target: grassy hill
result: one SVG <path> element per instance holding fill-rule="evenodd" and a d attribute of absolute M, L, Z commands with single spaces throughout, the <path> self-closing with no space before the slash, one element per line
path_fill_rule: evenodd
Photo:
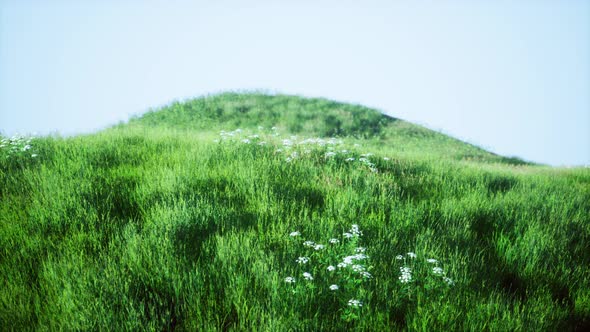
<path fill-rule="evenodd" d="M 123 124 L 124 129 L 137 126 L 155 128 L 170 128 L 187 131 L 217 131 L 241 128 L 248 128 L 256 131 L 258 127 L 269 128 L 278 127 L 281 134 L 300 135 L 312 137 L 349 137 L 365 139 L 365 143 L 388 148 L 387 152 L 406 155 L 410 154 L 420 157 L 454 159 L 459 160 L 472 159 L 489 162 L 499 162 L 518 165 L 528 164 L 517 158 L 507 158 L 498 156 L 450 137 L 407 122 L 387 116 L 376 110 L 361 106 L 341 103 L 325 99 L 311 98 L 283 95 L 275 96 L 259 94 L 226 93 L 182 102 L 175 102 L 162 110 L 158 109 L 131 120 L 129 124 Z"/>
<path fill-rule="evenodd" d="M 245 330 L 292 331 L 479 330 L 587 330 L 590 326 L 590 169 L 556 169 L 499 156 L 449 137 L 360 106 L 294 96 L 226 93 L 169 105 L 95 134 L 72 137 L 5 138 L 0 145 L 0 283 L 0 327 L 17 330 Z"/>

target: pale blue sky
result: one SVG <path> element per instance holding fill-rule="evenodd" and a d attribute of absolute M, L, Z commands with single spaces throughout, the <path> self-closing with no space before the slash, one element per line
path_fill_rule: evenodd
<path fill-rule="evenodd" d="M 283 93 L 323 97 L 375 107 L 391 115 L 435 129 L 501 154 L 553 165 L 590 164 L 590 1 L 579 0 L 531 1 L 244 1 L 63 1 L 0 0 L 0 131 L 5 134 L 39 132 L 69 134 L 93 131 L 174 100 L 234 89 L 264 89 Z"/>

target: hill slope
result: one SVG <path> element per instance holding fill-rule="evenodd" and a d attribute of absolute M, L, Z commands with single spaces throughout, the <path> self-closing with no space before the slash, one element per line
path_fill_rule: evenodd
<path fill-rule="evenodd" d="M 412 154 L 419 156 L 460 160 L 466 159 L 489 162 L 497 162 L 520 165 L 527 163 L 517 158 L 509 158 L 498 156 L 471 145 L 422 127 L 383 114 L 376 110 L 362 106 L 341 103 L 325 99 L 280 95 L 226 93 L 181 102 L 176 102 L 166 107 L 152 111 L 130 121 L 131 126 L 142 125 L 152 127 L 163 127 L 190 130 L 231 130 L 239 128 L 255 130 L 259 127 L 267 128 L 278 127 L 283 134 L 328 137 L 350 137 L 366 139 L 374 139 L 367 144 L 374 144 L 386 148 L 393 153 Z"/>
<path fill-rule="evenodd" d="M 558 169 L 518 163 L 400 120 L 385 117 L 370 109 L 323 100 L 281 96 L 224 94 L 171 105 L 96 134 L 73 137 L 6 138 L 0 145 L 0 279 L 0 326 L 14 329 L 85 330 L 361 330 L 586 330 L 590 322 L 590 169 Z"/>

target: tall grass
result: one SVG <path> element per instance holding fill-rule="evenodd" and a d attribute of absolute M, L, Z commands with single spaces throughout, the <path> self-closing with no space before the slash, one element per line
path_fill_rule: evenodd
<path fill-rule="evenodd" d="M 361 130 L 338 133 L 341 138 L 304 140 L 320 136 L 321 132 L 290 132 L 288 126 L 297 126 L 277 115 L 276 130 L 259 116 L 238 125 L 244 130 L 234 134 L 237 118 L 209 120 L 210 129 L 177 128 L 168 117 L 175 112 L 148 113 L 148 124 L 139 119 L 97 134 L 70 138 L 44 137 L 32 138 L 27 154 L 3 151 L 0 157 L 0 307 L 0 324 L 4 329 L 95 330 L 381 330 L 583 330 L 590 327 L 590 175 L 589 169 L 558 169 L 512 162 L 405 123 L 407 130 L 424 131 L 423 140 L 399 129 L 400 121 L 385 120 L 378 132 L 364 137 Z M 216 100 L 220 108 L 262 107 L 245 96 L 223 95 Z M 368 259 L 356 262 L 372 277 L 363 279 L 353 268 L 336 266 L 360 247 Z M 289 109 L 288 116 L 297 118 L 295 104 L 326 102 L 252 95 Z M 352 243 L 345 235 L 355 223 L 363 234 Z M 321 249 L 303 245 L 307 239 L 326 246 Z M 411 280 L 404 279 L 401 268 L 409 268 Z M 306 265 L 297 264 L 298 257 L 309 257 Z M 442 157 L 450 146 L 457 146 L 450 156 Z M 174 104 L 171 109 L 193 107 L 188 104 Z M 191 103 L 209 105 L 206 98 Z M 311 273 L 313 280 L 306 280 L 303 272 Z M 339 239 L 336 248 L 328 240 Z M 303 121 L 302 126 L 321 126 Z M 410 143 L 401 147 L 404 136 Z"/>

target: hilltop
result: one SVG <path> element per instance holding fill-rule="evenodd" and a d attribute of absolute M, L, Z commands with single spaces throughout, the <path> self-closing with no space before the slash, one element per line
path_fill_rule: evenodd
<path fill-rule="evenodd" d="M 278 127 L 284 134 L 323 137 L 350 137 L 370 140 L 368 144 L 376 144 L 394 153 L 406 155 L 411 154 L 421 156 L 459 160 L 471 160 L 518 165 L 530 164 L 517 158 L 499 156 L 472 145 L 423 127 L 387 115 L 377 110 L 358 105 L 348 104 L 321 98 L 306 98 L 288 95 L 271 95 L 252 93 L 224 93 L 171 104 L 131 119 L 128 126 L 144 126 L 156 128 L 173 128 L 191 131 L 210 131 L 233 130 L 238 128 L 255 130 L 259 127 L 267 128 Z"/>
<path fill-rule="evenodd" d="M 362 106 L 294 96 L 226 93 L 173 103 L 97 133 L 64 138 L 56 136 L 3 138 L 0 144 L 0 281 L 0 327 L 17 330 L 48 330 L 359 331 L 422 330 L 443 331 L 482 330 L 499 331 L 590 330 L 590 168 L 557 169 L 499 156 L 458 140 Z"/>

